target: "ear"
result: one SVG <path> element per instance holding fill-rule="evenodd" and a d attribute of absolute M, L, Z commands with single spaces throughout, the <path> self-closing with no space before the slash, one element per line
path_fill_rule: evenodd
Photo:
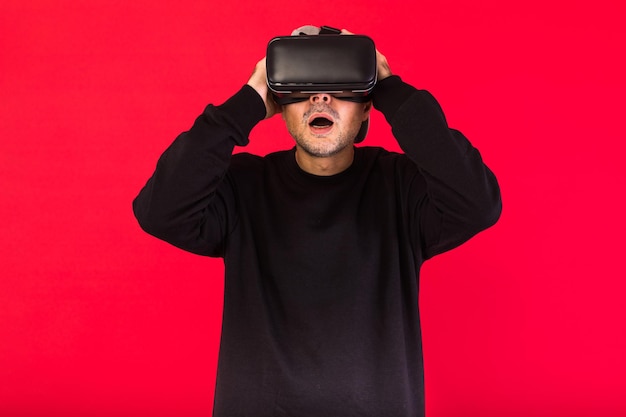
<path fill-rule="evenodd" d="M 369 118 L 372 107 L 372 101 L 371 101 L 364 103 L 363 113 L 363 117 L 362 121 L 364 121 L 368 119 Z"/>

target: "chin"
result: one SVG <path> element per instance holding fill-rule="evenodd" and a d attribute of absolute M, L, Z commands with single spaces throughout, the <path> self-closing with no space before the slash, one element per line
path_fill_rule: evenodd
<path fill-rule="evenodd" d="M 299 148 L 307 154 L 314 157 L 323 158 L 331 157 L 336 155 L 340 153 L 352 145 L 352 142 L 346 143 L 330 143 L 326 144 L 322 143 L 315 143 L 306 142 L 302 143 L 299 143 Z M 310 141 L 315 142 L 316 138 Z"/>

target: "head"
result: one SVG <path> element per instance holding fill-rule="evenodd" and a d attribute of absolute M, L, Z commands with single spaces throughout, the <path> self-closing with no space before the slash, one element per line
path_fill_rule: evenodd
<path fill-rule="evenodd" d="M 307 100 L 290 103 L 282 106 L 282 116 L 285 121 L 287 129 L 296 142 L 297 149 L 313 157 L 330 157 L 353 145 L 357 136 L 362 129 L 362 125 L 368 120 L 372 105 L 371 101 L 365 103 L 342 99 L 326 93 L 316 93 L 309 96 Z"/>

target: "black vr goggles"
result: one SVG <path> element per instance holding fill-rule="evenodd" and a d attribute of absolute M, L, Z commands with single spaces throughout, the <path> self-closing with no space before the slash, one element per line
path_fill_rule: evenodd
<path fill-rule="evenodd" d="M 268 87 L 277 103 L 283 105 L 308 100 L 312 94 L 321 93 L 331 94 L 338 99 L 360 102 L 369 102 L 377 79 L 376 48 L 372 39 L 362 35 L 341 35 L 339 30 L 323 26 L 321 29 L 313 26 L 306 26 L 295 30 L 292 36 L 283 36 L 274 38 L 268 43 L 266 56 L 267 78 Z M 355 141 L 359 142 L 364 139 L 369 121 L 365 121 Z"/>

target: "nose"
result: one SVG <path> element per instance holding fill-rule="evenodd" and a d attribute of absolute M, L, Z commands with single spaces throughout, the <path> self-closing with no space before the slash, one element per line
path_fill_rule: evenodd
<path fill-rule="evenodd" d="M 310 97 L 310 101 L 313 103 L 319 103 L 321 102 L 326 103 L 330 103 L 333 97 L 329 94 L 323 93 L 315 93 L 317 94 L 312 94 Z"/>

